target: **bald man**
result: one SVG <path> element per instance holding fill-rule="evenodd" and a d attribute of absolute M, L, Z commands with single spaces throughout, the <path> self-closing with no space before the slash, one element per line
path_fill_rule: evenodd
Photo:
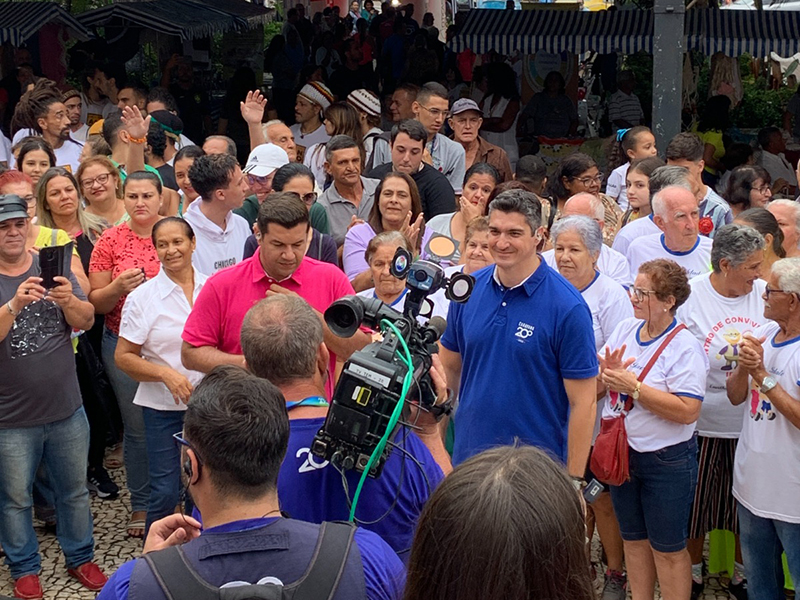
<path fill-rule="evenodd" d="M 624 255 L 603 243 L 596 267 L 598 271 L 611 278 L 627 288 L 631 286 L 633 281 L 627 259 Z M 562 212 L 562 218 L 575 215 L 586 216 L 596 221 L 603 232 L 605 225 L 603 203 L 594 195 L 587 193 L 579 193 L 568 199 Z M 557 270 L 554 249 L 549 249 L 542 254 L 545 261 L 550 267 Z"/>
<path fill-rule="evenodd" d="M 653 221 L 663 233 L 644 236 L 635 240 L 630 244 L 626 256 L 629 262 L 631 274 L 635 277 L 641 264 L 652 259 L 661 258 L 672 260 L 682 266 L 690 279 L 711 270 L 710 257 L 712 240 L 699 234 L 700 211 L 695 194 L 683 187 L 669 186 L 656 193 L 652 200 L 653 210 Z"/>

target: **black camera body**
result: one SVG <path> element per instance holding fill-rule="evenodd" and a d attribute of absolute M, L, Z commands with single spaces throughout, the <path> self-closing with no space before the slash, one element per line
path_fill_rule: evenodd
<path fill-rule="evenodd" d="M 392 328 L 384 328 L 384 337 L 353 354 L 346 363 L 336 387 L 326 421 L 316 435 L 311 447 L 311 453 L 330 462 L 339 468 L 364 472 L 381 439 L 385 436 L 397 404 L 401 399 L 408 368 L 399 355 L 403 350 L 400 338 L 404 340 L 411 356 L 411 385 L 406 396 L 400 419 L 394 429 L 408 420 L 411 402 L 418 402 L 422 410 L 430 411 L 439 418 L 451 409 L 449 402 L 436 406 L 436 394 L 429 374 L 433 354 L 439 351 L 436 343 L 447 325 L 443 318 L 433 317 L 424 327 L 416 321 L 426 296 L 447 285 L 448 293 L 455 285 L 463 290 L 467 279 L 468 294 L 455 301 L 466 301 L 472 288 L 472 279 L 468 274 L 448 280 L 439 264 L 431 261 L 410 262 L 410 255 L 401 247 L 393 258 L 392 273 L 407 278 L 407 292 L 403 315 L 379 300 L 349 296 L 334 302 L 325 312 L 325 320 L 332 332 L 341 337 L 351 337 L 362 324 L 377 330 L 383 320 L 392 323 L 401 337 Z M 370 477 L 379 477 L 392 446 L 387 445 L 367 472 Z"/>

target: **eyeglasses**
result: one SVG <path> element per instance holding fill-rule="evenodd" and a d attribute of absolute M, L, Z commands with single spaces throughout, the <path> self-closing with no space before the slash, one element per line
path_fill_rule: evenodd
<path fill-rule="evenodd" d="M 85 189 L 90 189 L 96 183 L 103 186 L 107 184 L 112 173 L 104 173 L 92 179 L 85 179 L 81 181 L 81 186 Z"/>
<path fill-rule="evenodd" d="M 272 175 L 264 176 L 258 176 L 251 174 L 247 174 L 247 180 L 250 185 L 256 184 L 265 186 L 271 184 L 272 179 Z"/>
<path fill-rule="evenodd" d="M 317 199 L 317 192 L 311 192 L 300 196 L 304 203 L 309 207 L 314 204 Z"/>
<path fill-rule="evenodd" d="M 642 288 L 632 287 L 629 290 L 629 295 L 637 300 L 637 302 L 641 302 L 647 297 L 651 295 L 657 293 L 653 290 L 647 290 Z"/>
<path fill-rule="evenodd" d="M 770 294 L 777 293 L 782 293 L 787 294 L 794 295 L 797 293 L 795 292 L 777 289 L 771 289 L 767 286 L 768 287 L 765 287 L 764 295 L 768 301 Z"/>
<path fill-rule="evenodd" d="M 753 187 L 752 190 L 756 191 L 763 195 L 765 195 L 769 192 L 771 192 L 771 189 L 770 185 L 766 184 L 760 187 Z"/>
<path fill-rule="evenodd" d="M 432 117 L 437 118 L 449 118 L 450 112 L 446 110 L 434 109 L 425 106 L 420 104 L 420 107 L 424 109 L 430 113 Z"/>
<path fill-rule="evenodd" d="M 574 177 L 571 179 L 581 182 L 584 186 L 588 186 L 594 183 L 601 184 L 605 176 L 601 173 L 593 177 L 586 177 L 580 178 Z"/>

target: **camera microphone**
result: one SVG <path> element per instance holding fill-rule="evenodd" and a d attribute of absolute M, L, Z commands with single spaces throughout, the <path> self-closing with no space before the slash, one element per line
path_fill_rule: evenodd
<path fill-rule="evenodd" d="M 447 324 L 446 320 L 442 317 L 438 316 L 434 316 L 428 321 L 426 329 L 424 333 L 424 338 L 426 343 L 433 343 L 440 339 L 446 330 Z"/>

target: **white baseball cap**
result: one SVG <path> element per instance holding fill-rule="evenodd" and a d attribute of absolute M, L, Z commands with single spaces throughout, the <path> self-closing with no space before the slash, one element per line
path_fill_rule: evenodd
<path fill-rule="evenodd" d="M 244 173 L 260 177 L 268 176 L 276 170 L 290 162 L 288 155 L 284 149 L 277 145 L 272 143 L 266 143 L 258 146 L 251 151 L 244 169 Z"/>

